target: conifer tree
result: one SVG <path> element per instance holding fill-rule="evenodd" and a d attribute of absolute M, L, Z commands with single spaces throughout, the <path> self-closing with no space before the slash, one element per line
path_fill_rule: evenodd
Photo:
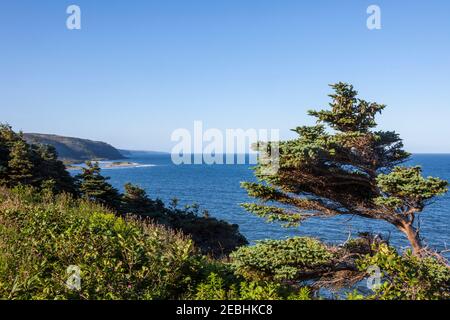
<path fill-rule="evenodd" d="M 9 153 L 8 168 L 8 174 L 9 178 L 8 185 L 25 184 L 31 184 L 33 176 L 33 164 L 31 161 L 31 152 L 29 147 L 24 140 L 18 140 L 13 143 Z"/>
<path fill-rule="evenodd" d="M 149 198 L 145 190 L 136 185 L 127 182 L 124 186 L 125 191 L 122 197 L 122 205 L 124 211 L 136 214 L 155 214 L 155 212 L 159 213 L 165 210 L 164 205 L 161 200 L 153 200 Z"/>
<path fill-rule="evenodd" d="M 114 209 L 120 209 L 120 195 L 117 189 L 107 182 L 108 178 L 101 175 L 101 170 L 99 166 L 98 162 L 86 161 L 86 168 L 82 168 L 82 173 L 76 176 L 75 178 L 77 182 L 79 193 L 80 191 L 81 195 L 89 199 L 103 204 Z"/>
<path fill-rule="evenodd" d="M 40 189 L 44 187 L 48 189 L 51 184 L 54 193 L 68 192 L 76 195 L 76 187 L 73 179 L 63 164 L 58 158 L 55 148 L 49 145 L 35 144 L 30 144 L 26 142 L 22 134 L 14 132 L 10 126 L 6 124 L 0 124 L 0 185 L 4 185 L 9 187 L 13 187 L 19 184 L 26 184 Z"/>
<path fill-rule="evenodd" d="M 66 169 L 62 161 L 58 160 L 58 156 L 55 147 L 48 145 L 41 144 L 37 145 L 30 145 L 33 153 L 33 161 L 35 165 L 36 184 L 40 187 L 44 185 L 48 185 L 49 181 L 52 181 L 53 185 L 53 191 L 56 193 L 67 192 L 73 194 L 77 194 L 77 192 L 74 179 Z"/>
<path fill-rule="evenodd" d="M 12 145 L 17 139 L 17 134 L 11 130 L 13 129 L 9 125 L 0 123 L 0 185 L 10 185 L 10 182 L 8 166 L 10 151 Z"/>
<path fill-rule="evenodd" d="M 255 168 L 255 173 L 260 183 L 244 182 L 242 185 L 251 197 L 259 199 L 259 203 L 247 203 L 243 205 L 247 210 L 272 221 L 277 220 L 294 226 L 309 217 L 326 217 L 340 215 L 354 215 L 366 218 L 383 220 L 392 224 L 406 235 L 416 255 L 420 254 L 422 247 L 421 239 L 417 225 L 417 217 L 432 198 L 447 192 L 447 181 L 431 177 L 423 178 L 421 168 L 401 166 L 410 156 L 403 148 L 403 144 L 398 134 L 392 131 L 375 131 L 375 116 L 383 110 L 386 106 L 358 98 L 353 86 L 345 83 L 338 83 L 330 86 L 334 89 L 329 110 L 309 111 L 309 115 L 317 118 L 317 124 L 312 126 L 300 126 L 293 130 L 299 135 L 296 139 L 279 143 L 279 169 L 274 175 L 266 175 L 270 163 L 260 162 Z"/>

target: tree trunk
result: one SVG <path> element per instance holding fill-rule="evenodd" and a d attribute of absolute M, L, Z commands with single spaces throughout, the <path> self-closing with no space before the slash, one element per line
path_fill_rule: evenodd
<path fill-rule="evenodd" d="M 419 256 L 421 252 L 422 248 L 421 240 L 420 239 L 419 234 L 415 228 L 409 223 L 403 222 L 405 223 L 401 223 L 398 227 L 407 237 L 412 247 L 414 255 Z"/>

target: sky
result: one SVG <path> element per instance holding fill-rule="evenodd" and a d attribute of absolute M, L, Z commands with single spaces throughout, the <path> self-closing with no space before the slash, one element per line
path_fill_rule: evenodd
<path fill-rule="evenodd" d="M 307 109 L 322 109 L 328 106 L 330 89 L 327 84 L 342 81 L 353 84 L 362 98 L 388 105 L 378 120 L 381 130 L 396 130 L 403 138 L 408 151 L 419 153 L 450 153 L 450 0 L 411 1 L 351 0 L 344 1 L 254 0 L 160 0 L 156 1 L 94 0 L 28 0 L 1 0 L 0 5 L 0 122 L 8 122 L 15 130 L 65 135 L 104 141 L 124 149 L 169 151 L 177 143 L 170 141 L 171 133 L 178 128 L 193 130 L 194 121 L 202 120 L 204 128 L 233 129 L 279 129 L 283 139 L 293 138 L 292 127 L 314 124 L 314 120 L 306 115 Z M 81 30 L 70 30 L 66 28 L 67 6 L 77 4 L 81 10 Z M 377 4 L 381 10 L 381 30 L 369 30 L 366 25 L 368 5 Z"/>

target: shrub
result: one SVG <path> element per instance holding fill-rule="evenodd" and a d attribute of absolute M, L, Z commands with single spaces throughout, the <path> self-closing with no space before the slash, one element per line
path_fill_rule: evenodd
<path fill-rule="evenodd" d="M 413 300 L 450 299 L 450 267 L 444 262 L 438 260 L 432 256 L 428 257 L 420 258 L 412 254 L 409 249 L 404 255 L 399 255 L 395 249 L 384 244 L 381 244 L 372 257 L 368 255 L 358 261 L 358 265 L 361 271 L 367 270 L 369 266 L 378 266 L 383 274 L 381 286 L 375 290 L 374 294 L 366 298 L 369 299 L 398 299 Z"/>
<path fill-rule="evenodd" d="M 201 260 L 194 249 L 192 241 L 179 233 L 142 221 L 117 217 L 102 206 L 85 200 L 76 200 L 65 194 L 50 198 L 48 194 L 44 196 L 38 195 L 34 190 L 23 187 L 12 191 L 0 188 L 0 298 L 9 299 L 173 299 L 183 295 L 192 285 L 192 279 L 200 266 Z M 79 291 L 70 289 L 65 285 L 68 278 L 67 270 L 70 265 L 79 266 L 81 273 L 81 287 Z"/>
<path fill-rule="evenodd" d="M 319 241 L 311 238 L 301 237 L 297 237 L 284 240 L 267 240 L 259 242 L 254 246 L 242 247 L 231 254 L 232 263 L 237 273 L 247 279 L 256 280 L 291 280 L 296 278 L 299 273 L 312 269 L 316 269 L 328 264 L 332 261 L 333 255 L 327 247 Z"/>
<path fill-rule="evenodd" d="M 201 300 L 287 300 L 311 300 L 311 291 L 306 287 L 297 288 L 285 286 L 275 282 L 265 281 L 239 281 L 237 278 L 235 283 L 229 283 L 218 274 L 212 273 L 208 276 L 207 280 L 199 284 L 194 299 Z"/>

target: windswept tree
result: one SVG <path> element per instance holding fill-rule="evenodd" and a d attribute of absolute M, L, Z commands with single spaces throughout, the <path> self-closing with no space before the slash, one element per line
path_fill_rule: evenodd
<path fill-rule="evenodd" d="M 421 167 L 398 166 L 409 159 L 410 154 L 404 151 L 402 141 L 397 133 L 390 131 L 376 131 L 375 116 L 384 109 L 385 105 L 366 101 L 357 97 L 357 93 L 351 84 L 338 83 L 330 86 L 335 90 L 331 97 L 330 110 L 309 111 L 309 115 L 317 117 L 317 124 L 313 126 L 301 126 L 293 130 L 299 135 L 295 140 L 279 142 L 279 169 L 275 174 L 267 175 L 271 163 L 261 162 L 255 168 L 255 173 L 260 183 L 244 182 L 242 185 L 251 197 L 258 198 L 260 202 L 242 204 L 247 210 L 271 221 L 278 220 L 294 226 L 309 217 L 327 217 L 339 215 L 354 215 L 366 218 L 383 220 L 389 222 L 406 235 L 416 255 L 420 254 L 423 246 L 417 225 L 417 217 L 432 198 L 447 192 L 447 181 L 431 177 L 423 177 Z M 261 143 L 257 148 L 265 147 Z"/>

